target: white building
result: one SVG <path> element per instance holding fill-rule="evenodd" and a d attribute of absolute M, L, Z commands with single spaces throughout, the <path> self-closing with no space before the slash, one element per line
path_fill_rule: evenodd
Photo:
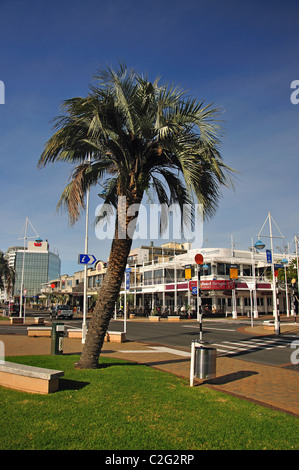
<path fill-rule="evenodd" d="M 134 294 L 134 305 L 137 309 L 150 311 L 159 309 L 177 313 L 189 310 L 194 316 L 197 309 L 197 293 L 196 295 L 198 273 L 200 277 L 202 308 L 207 313 L 232 314 L 234 318 L 238 315 L 246 315 L 252 312 L 255 318 L 260 313 L 273 313 L 273 290 L 271 274 L 271 265 L 267 263 L 266 254 L 247 250 L 234 250 L 222 248 L 203 248 L 201 249 L 190 249 L 182 254 L 173 254 L 173 256 L 161 256 L 138 267 L 138 281 L 137 276 L 131 273 L 130 286 L 129 292 Z M 280 303 L 279 308 L 281 312 L 285 311 L 286 299 L 285 290 L 280 287 L 278 299 Z M 202 255 L 204 260 L 202 265 L 196 265 L 195 256 L 198 252 Z M 273 254 L 273 260 L 278 263 L 282 259 L 282 254 Z"/>
<path fill-rule="evenodd" d="M 179 244 L 174 242 L 158 246 L 142 246 L 131 251 L 127 261 L 130 268 L 129 282 L 124 278 L 121 293 L 122 297 L 127 286 L 126 295 L 131 307 L 137 314 L 162 313 L 183 313 L 195 317 L 197 310 L 197 297 L 198 273 L 200 277 L 201 295 L 203 313 L 208 314 L 231 315 L 235 318 L 239 315 L 252 315 L 256 318 L 260 314 L 273 313 L 273 287 L 271 271 L 271 264 L 267 263 L 266 253 L 247 250 L 234 250 L 223 248 L 210 248 L 192 249 L 190 244 Z M 64 275 L 51 281 L 43 291 L 56 295 L 68 294 L 68 303 L 82 307 L 83 297 L 83 271 L 79 271 L 72 276 Z M 106 263 L 99 261 L 94 268 L 88 269 L 87 280 L 87 291 L 90 305 L 90 298 L 97 295 L 106 271 Z M 280 312 L 286 312 L 286 291 L 283 285 L 277 286 Z M 195 261 L 196 254 L 202 254 L 204 263 L 197 265 Z M 274 253 L 273 259 L 276 264 L 282 259 L 283 255 Z"/>

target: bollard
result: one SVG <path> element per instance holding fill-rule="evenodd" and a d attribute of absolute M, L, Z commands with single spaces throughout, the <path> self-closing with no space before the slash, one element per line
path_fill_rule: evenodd
<path fill-rule="evenodd" d="M 56 355 L 63 354 L 63 339 L 65 331 L 64 323 L 58 322 L 52 322 L 51 341 L 51 355 Z"/>

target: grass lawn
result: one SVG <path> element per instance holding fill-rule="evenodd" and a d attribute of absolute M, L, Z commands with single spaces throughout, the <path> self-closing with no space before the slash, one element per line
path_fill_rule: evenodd
<path fill-rule="evenodd" d="M 33 356 L 9 358 L 10 361 L 54 369 L 64 370 L 65 374 L 58 392 L 48 395 L 30 394 L 0 387 L 0 421 L 1 427 L 0 450 L 59 450 L 160 450 L 285 449 L 298 449 L 299 422 L 297 418 L 203 387 L 189 387 L 188 381 L 143 365 L 139 365 L 124 361 L 100 358 L 104 366 L 98 370 L 76 370 L 73 365 L 80 357 L 72 355 L 61 356 Z"/>

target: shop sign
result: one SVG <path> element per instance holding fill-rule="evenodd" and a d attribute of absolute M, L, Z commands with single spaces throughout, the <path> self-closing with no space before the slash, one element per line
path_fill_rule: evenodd
<path fill-rule="evenodd" d="M 185 268 L 185 280 L 191 279 L 192 278 L 191 271 L 191 265 L 186 265 Z"/>
<path fill-rule="evenodd" d="M 201 283 L 201 289 L 204 290 L 232 290 L 235 286 L 235 285 L 234 281 L 228 280 L 202 280 Z"/>
<path fill-rule="evenodd" d="M 197 281 L 189 281 L 189 289 L 192 293 L 194 289 L 194 293 L 196 288 L 196 292 L 197 290 Z"/>
<path fill-rule="evenodd" d="M 234 279 L 237 280 L 238 278 L 238 267 L 235 265 L 231 265 L 230 268 L 230 279 Z"/>

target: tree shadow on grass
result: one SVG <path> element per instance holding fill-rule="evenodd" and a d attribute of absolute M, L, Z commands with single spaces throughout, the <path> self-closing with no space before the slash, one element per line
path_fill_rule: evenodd
<path fill-rule="evenodd" d="M 136 362 L 129 362 L 123 361 L 125 362 L 113 362 L 101 363 L 100 361 L 98 369 L 103 369 L 116 366 L 139 366 L 144 365 Z"/>
<path fill-rule="evenodd" d="M 59 391 L 66 390 L 78 390 L 82 389 L 86 386 L 90 385 L 90 382 L 72 380 L 70 379 L 60 378 L 59 381 Z M 106 369 L 111 367 L 120 366 L 140 366 L 140 364 L 132 362 L 113 362 L 109 363 L 99 363 L 99 367 L 96 369 L 91 369 L 99 371 L 102 369 Z"/>
<path fill-rule="evenodd" d="M 61 378 L 59 380 L 59 391 L 68 390 L 80 390 L 84 388 L 86 386 L 90 384 L 90 382 L 86 382 L 73 380 Z"/>

